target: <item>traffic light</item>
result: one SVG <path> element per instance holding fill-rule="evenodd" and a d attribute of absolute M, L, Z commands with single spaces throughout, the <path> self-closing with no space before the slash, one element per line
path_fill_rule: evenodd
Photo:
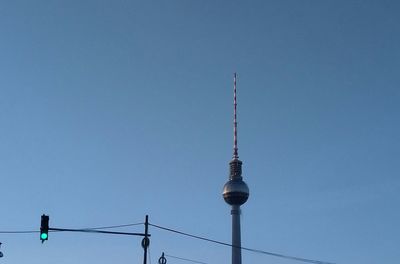
<path fill-rule="evenodd" d="M 42 243 L 46 240 L 48 240 L 49 221 L 49 216 L 43 214 L 41 217 L 40 237 L 40 239 L 42 242 Z"/>

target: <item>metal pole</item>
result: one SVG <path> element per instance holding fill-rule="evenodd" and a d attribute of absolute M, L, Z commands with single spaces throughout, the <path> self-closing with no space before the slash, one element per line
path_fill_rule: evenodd
<path fill-rule="evenodd" d="M 147 249 L 149 245 L 150 241 L 148 237 L 148 224 L 149 226 L 148 219 L 148 215 L 146 215 L 145 220 L 145 236 L 142 241 L 142 246 L 144 250 L 144 256 L 143 263 L 146 264 L 147 264 Z"/>

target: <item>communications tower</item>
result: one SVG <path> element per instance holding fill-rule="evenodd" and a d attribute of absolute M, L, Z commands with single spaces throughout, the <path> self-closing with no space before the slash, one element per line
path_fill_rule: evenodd
<path fill-rule="evenodd" d="M 247 185 L 242 178 L 242 161 L 239 160 L 238 152 L 237 137 L 237 110 L 236 87 L 236 73 L 234 73 L 234 88 L 233 90 L 234 98 L 233 135 L 234 133 L 233 155 L 232 159 L 229 164 L 230 168 L 229 180 L 227 182 L 224 186 L 223 191 L 223 197 L 226 203 L 231 204 L 232 226 L 232 264 L 241 264 L 241 239 L 240 216 L 240 206 L 245 203 L 248 199 L 249 195 L 249 189 Z"/>

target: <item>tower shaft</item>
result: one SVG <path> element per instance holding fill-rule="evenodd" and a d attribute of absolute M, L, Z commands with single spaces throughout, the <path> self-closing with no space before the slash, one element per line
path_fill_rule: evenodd
<path fill-rule="evenodd" d="M 240 216 L 240 206 L 238 205 L 233 205 L 232 208 L 231 212 L 232 218 L 232 264 L 240 264 L 242 263 L 241 250 L 241 237 Z"/>

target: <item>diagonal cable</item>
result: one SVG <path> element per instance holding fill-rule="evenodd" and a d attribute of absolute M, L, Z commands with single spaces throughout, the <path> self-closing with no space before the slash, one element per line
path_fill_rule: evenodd
<path fill-rule="evenodd" d="M 276 253 L 262 250 L 248 248 L 246 247 L 238 247 L 244 250 L 252 252 L 257 253 L 273 256 L 287 259 L 304 262 L 308 263 L 319 264 L 334 264 L 336 263 L 310 259 L 293 256 Z M 194 235 L 176 230 L 149 223 L 149 225 L 154 227 L 160 229 L 171 232 L 190 237 L 197 239 L 206 241 L 226 246 L 233 247 L 237 247 L 231 244 L 211 239 L 204 237 Z"/>
<path fill-rule="evenodd" d="M 174 258 L 177 259 L 189 262 L 202 264 L 206 264 L 208 263 L 199 261 L 186 258 L 179 257 L 171 255 L 165 254 L 166 257 Z"/>

